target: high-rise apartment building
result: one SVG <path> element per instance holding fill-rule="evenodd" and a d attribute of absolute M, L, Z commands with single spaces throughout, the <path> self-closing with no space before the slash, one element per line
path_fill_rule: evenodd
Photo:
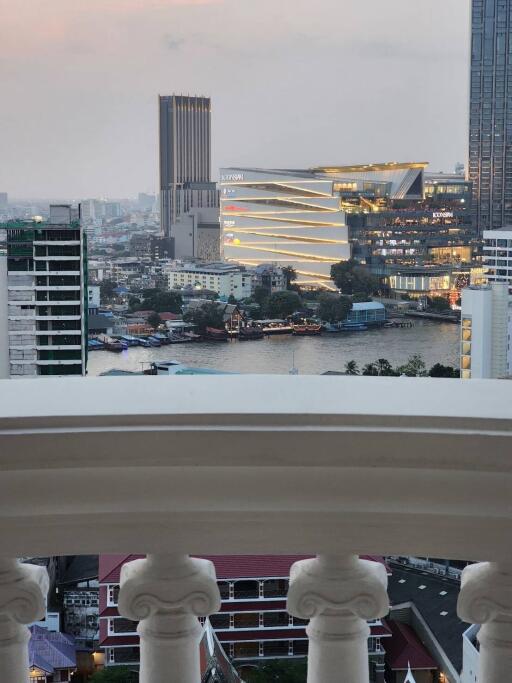
<path fill-rule="evenodd" d="M 484 243 L 483 252 L 483 264 L 486 271 L 486 279 L 490 284 L 497 283 L 506 283 L 512 290 L 512 226 L 494 231 L 484 231 L 483 236 Z"/>
<path fill-rule="evenodd" d="M 160 197 L 162 234 L 167 237 L 174 236 L 172 227 L 178 217 L 192 208 L 204 208 L 218 206 L 218 201 L 215 183 L 211 183 L 211 98 L 191 96 L 172 95 L 159 97 Z"/>
<path fill-rule="evenodd" d="M 85 374 L 87 355 L 87 274 L 86 241 L 80 224 L 79 211 L 67 205 L 50 206 L 50 216 L 48 222 L 22 221 L 10 221 L 0 225 L 7 233 L 7 254 L 0 257 L 0 376 L 5 378 Z"/>
<path fill-rule="evenodd" d="M 469 137 L 469 178 L 473 183 L 473 221 L 480 234 L 485 229 L 496 229 L 512 223 L 512 110 L 510 97 L 512 97 L 512 5 L 509 0 L 472 0 L 472 30 Z"/>
<path fill-rule="evenodd" d="M 478 378 L 476 379 L 500 378 L 509 375 L 512 370 L 512 358 L 510 344 L 512 329 L 512 301 L 506 283 L 496 283 L 491 285 L 480 287 L 470 287 L 462 290 L 461 319 L 461 348 L 460 363 L 461 377 L 465 379 Z"/>

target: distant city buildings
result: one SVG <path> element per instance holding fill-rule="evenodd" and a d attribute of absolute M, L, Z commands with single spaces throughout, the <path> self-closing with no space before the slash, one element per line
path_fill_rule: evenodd
<path fill-rule="evenodd" d="M 60 375 L 84 375 L 86 371 L 87 252 L 85 239 L 80 224 L 79 211 L 68 205 L 52 205 L 48 222 L 16 221 L 0 224 L 7 234 L 7 255 L 0 258 L 0 374 L 5 377 L 22 377 Z"/>
<path fill-rule="evenodd" d="M 461 347 L 460 362 L 461 378 L 468 379 L 502 378 L 512 374 L 511 336 L 512 332 L 512 301 L 507 283 L 496 283 L 489 286 L 463 288 L 461 306 Z"/>
<path fill-rule="evenodd" d="M 6 192 L 0 192 L 0 209 L 7 207 L 8 203 L 8 193 Z"/>
<path fill-rule="evenodd" d="M 211 98 L 179 95 L 159 96 L 160 193 L 161 229 L 162 234 L 167 237 L 176 236 L 175 231 L 180 228 L 173 226 L 181 215 L 186 213 L 192 208 L 205 208 L 218 206 L 218 197 L 215 183 L 211 183 Z"/>
<path fill-rule="evenodd" d="M 469 178 L 473 184 L 473 212 L 474 224 L 480 234 L 485 230 L 500 228 L 512 224 L 512 159 L 510 153 L 512 142 L 512 109 L 509 104 L 512 93 L 512 42 L 510 2 L 492 0 L 472 0 L 471 72 L 470 91 L 469 148 Z"/>
<path fill-rule="evenodd" d="M 333 179 L 323 172 L 304 171 L 227 168 L 221 170 L 220 194 L 221 204 L 220 214 L 222 237 L 221 249 L 225 260 L 251 266 L 270 264 L 293 267 L 297 274 L 297 284 L 310 287 L 323 287 L 333 289 L 330 272 L 332 265 L 351 256 L 345 217 Z"/>

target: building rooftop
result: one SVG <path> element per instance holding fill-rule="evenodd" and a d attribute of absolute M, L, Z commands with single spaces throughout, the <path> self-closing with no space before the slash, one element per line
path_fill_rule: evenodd
<path fill-rule="evenodd" d="M 457 601 L 460 587 L 457 581 L 414 569 L 398 567 L 393 563 L 388 590 L 392 607 L 409 603 L 413 603 L 456 670 L 460 672 L 462 665 L 462 635 L 468 626 L 457 616 Z"/>

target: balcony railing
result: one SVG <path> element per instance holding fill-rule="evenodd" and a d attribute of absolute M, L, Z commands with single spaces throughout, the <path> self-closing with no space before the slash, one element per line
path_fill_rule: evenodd
<path fill-rule="evenodd" d="M 480 625 L 480 682 L 501 683 L 511 677 L 512 638 L 512 382 L 387 378 L 242 376 L 66 378 L 0 381 L 0 526 L 2 559 L 0 563 L 0 681 L 27 683 L 27 624 L 42 616 L 48 579 L 40 567 L 20 565 L 13 558 L 32 555 L 98 553 L 141 553 L 149 557 L 124 565 L 118 606 L 123 617 L 140 622 L 142 683 L 199 683 L 198 617 L 216 613 L 221 605 L 213 564 L 189 556 L 198 554 L 290 554 L 318 556 L 292 566 L 287 610 L 298 618 L 309 619 L 309 683 L 368 683 L 367 621 L 387 615 L 386 571 L 381 565 L 357 559 L 362 554 L 431 557 L 478 561 L 463 572 L 459 605 L 460 619 Z"/>

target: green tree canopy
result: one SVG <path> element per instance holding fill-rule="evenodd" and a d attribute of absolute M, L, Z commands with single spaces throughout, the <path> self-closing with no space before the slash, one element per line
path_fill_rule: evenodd
<path fill-rule="evenodd" d="M 344 295 L 351 295 L 355 293 L 361 294 L 369 296 L 378 292 L 380 283 L 378 278 L 369 273 L 361 264 L 354 259 L 346 260 L 335 264 L 331 267 L 331 276 L 336 285 Z"/>
<path fill-rule="evenodd" d="M 451 366 L 446 366 L 437 362 L 429 371 L 429 377 L 446 378 L 460 378 L 460 370 L 455 368 Z"/>
<path fill-rule="evenodd" d="M 218 329 L 224 329 L 225 326 L 223 318 L 223 312 L 222 307 L 215 303 L 208 303 L 198 308 L 190 309 L 184 316 L 184 320 L 193 324 L 196 325 L 196 331 L 200 334 L 204 334 L 207 327 Z"/>
<path fill-rule="evenodd" d="M 162 320 L 160 316 L 157 312 L 154 312 L 149 315 L 147 319 L 147 323 L 154 329 L 158 328 L 162 322 Z"/>
<path fill-rule="evenodd" d="M 115 290 L 118 285 L 115 281 L 107 279 L 100 282 L 100 295 L 101 301 L 106 303 L 111 301 L 116 298 Z"/>
<path fill-rule="evenodd" d="M 449 301 L 444 297 L 433 297 L 429 299 L 428 304 L 430 309 L 435 312 L 444 313 L 450 311 L 451 309 Z"/>
<path fill-rule="evenodd" d="M 116 666 L 112 667 L 108 667 L 93 674 L 92 678 L 90 679 L 90 683 L 136 683 L 138 680 L 138 673 L 125 666 Z"/>
<path fill-rule="evenodd" d="M 282 271 L 286 279 L 286 283 L 287 289 L 290 289 L 291 283 L 295 281 L 297 278 L 297 274 L 295 269 L 291 266 L 286 266 L 282 268 Z"/>
<path fill-rule="evenodd" d="M 143 291 L 143 300 L 138 304 L 134 304 L 133 310 L 152 310 L 158 312 L 166 312 L 181 313 L 183 303 L 181 295 L 177 292 L 158 289 L 149 289 Z"/>
<path fill-rule="evenodd" d="M 302 305 L 302 301 L 300 297 L 296 292 L 290 291 L 282 291 L 280 292 L 276 292 L 269 297 L 267 305 L 268 313 L 271 317 L 286 317 L 301 309 Z"/>
<path fill-rule="evenodd" d="M 289 661 L 283 660 L 275 660 L 243 675 L 248 683 L 306 683 L 307 677 L 307 663 L 303 660 L 293 660 Z"/>
<path fill-rule="evenodd" d="M 405 375 L 411 377 L 422 377 L 426 376 L 426 367 L 421 355 L 417 354 L 413 354 L 409 359 L 406 364 L 397 368 L 397 373 L 400 375 Z"/>
<path fill-rule="evenodd" d="M 359 373 L 359 369 L 357 364 L 355 360 L 351 360 L 345 363 L 345 373 L 348 375 L 358 375 Z"/>
<path fill-rule="evenodd" d="M 352 301 L 347 297 L 338 295 L 331 293 L 322 293 L 318 299 L 319 305 L 318 310 L 318 314 L 322 321 L 326 321 L 330 323 L 336 323 L 345 320 L 352 308 Z"/>

